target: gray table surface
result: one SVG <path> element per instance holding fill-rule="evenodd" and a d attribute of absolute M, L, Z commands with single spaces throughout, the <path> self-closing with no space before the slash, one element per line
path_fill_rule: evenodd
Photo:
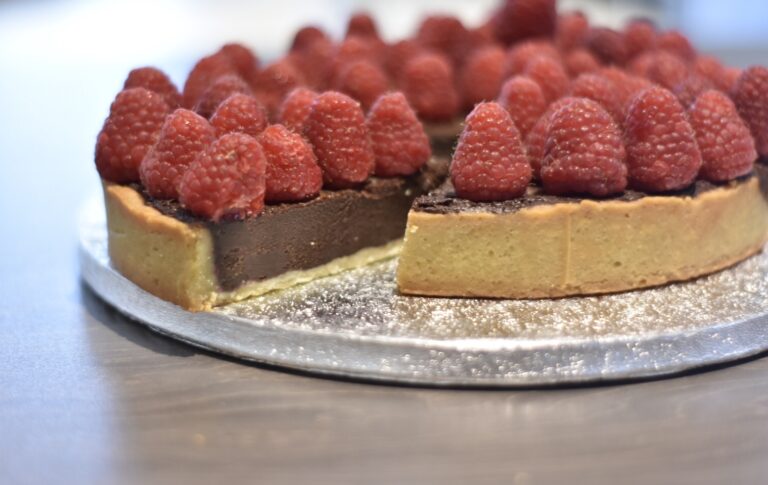
<path fill-rule="evenodd" d="M 683 484 L 766 483 L 768 471 L 768 357 L 670 379 L 596 387 L 481 391 L 395 387 L 317 378 L 233 361 L 163 338 L 114 312 L 80 282 L 76 251 L 77 208 L 98 187 L 91 160 L 94 136 L 122 77 L 84 85 L 83 78 L 96 72 L 54 76 L 25 65 L 14 78 L 0 75 L 0 222 L 0 483 L 264 483 L 679 483 Z"/>

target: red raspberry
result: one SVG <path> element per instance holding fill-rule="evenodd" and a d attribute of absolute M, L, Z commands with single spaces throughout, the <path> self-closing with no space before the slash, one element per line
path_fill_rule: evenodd
<path fill-rule="evenodd" d="M 593 53 L 606 64 L 624 65 L 627 61 L 629 57 L 623 34 L 608 28 L 591 28 L 588 36 L 587 44 Z"/>
<path fill-rule="evenodd" d="M 280 108 L 277 119 L 282 124 L 287 128 L 297 133 L 302 134 L 304 130 L 304 124 L 311 110 L 311 105 L 317 97 L 318 93 L 307 88 L 299 87 L 289 93 L 283 102 Z"/>
<path fill-rule="evenodd" d="M 208 118 L 213 114 L 221 103 L 232 95 L 238 93 L 252 95 L 251 89 L 247 82 L 239 75 L 229 74 L 216 79 L 202 95 L 196 104 L 195 111 L 202 116 Z"/>
<path fill-rule="evenodd" d="M 143 88 L 132 88 L 120 92 L 112 103 L 109 114 L 97 139 L 95 161 L 99 173 L 103 179 L 118 183 L 138 182 L 140 178 L 138 168 L 145 155 L 156 142 L 165 118 L 170 109 L 161 95 Z"/>
<path fill-rule="evenodd" d="M 406 176 L 417 172 L 428 160 L 431 156 L 431 150 L 429 140 L 422 125 L 403 94 L 399 92 L 393 92 L 382 96 L 375 102 L 368 115 L 366 122 L 370 135 L 375 158 L 375 175 L 383 177 Z"/>
<path fill-rule="evenodd" d="M 215 140 L 214 129 L 206 119 L 189 110 L 183 109 L 178 109 L 166 117 L 157 141 L 149 151 L 142 161 L 139 167 L 141 181 L 149 194 L 153 197 L 161 199 L 178 199 L 178 185 L 182 176 L 198 155 Z"/>
<path fill-rule="evenodd" d="M 383 70 L 376 64 L 370 61 L 364 60 L 354 61 L 342 66 L 336 77 L 336 90 L 346 94 L 362 103 L 363 109 L 367 111 L 377 98 L 389 89 L 389 81 Z"/>
<path fill-rule="evenodd" d="M 442 121 L 453 119 L 459 108 L 459 99 L 454 84 L 453 70 L 449 61 L 441 55 L 424 53 L 410 60 L 406 65 L 400 81 L 400 86 L 409 102 L 413 106 L 420 118 L 429 120 Z"/>
<path fill-rule="evenodd" d="M 547 108 L 547 103 L 540 86 L 533 80 L 525 76 L 516 76 L 506 81 L 502 87 L 498 101 L 509 113 L 523 140 L 527 136 L 533 126 Z"/>
<path fill-rule="evenodd" d="M 496 102 L 479 103 L 466 119 L 466 123 L 454 153 L 450 169 L 450 176 L 458 197 L 475 201 L 489 201 L 506 200 L 523 196 L 531 179 L 531 168 L 528 163 L 520 136 L 508 112 Z"/>
<path fill-rule="evenodd" d="M 599 69 L 601 64 L 597 58 L 588 50 L 584 48 L 579 48 L 573 50 L 566 55 L 563 62 L 566 69 L 571 76 L 575 77 L 581 74 L 595 71 Z"/>
<path fill-rule="evenodd" d="M 627 52 L 628 58 L 633 58 L 642 53 L 655 48 L 656 36 L 656 30 L 652 22 L 644 19 L 638 19 L 630 22 L 626 27 L 624 31 L 624 42 Z"/>
<path fill-rule="evenodd" d="M 548 102 L 552 102 L 566 93 L 569 83 L 569 78 L 563 66 L 559 61 L 547 56 L 540 56 L 531 60 L 526 67 L 525 74 L 539 84 Z"/>
<path fill-rule="evenodd" d="M 629 171 L 629 183 L 632 188 L 648 192 L 661 192 L 684 189 L 694 181 L 702 163 L 701 154 L 697 146 L 693 130 L 686 118 L 685 110 L 671 92 L 659 87 L 652 87 L 639 94 L 631 104 L 625 123 L 624 139 L 627 152 L 627 163 Z"/>
<path fill-rule="evenodd" d="M 219 105 L 210 120 L 218 136 L 228 133 L 241 132 L 255 137 L 259 134 L 267 127 L 268 123 L 266 110 L 256 98 L 252 96 L 240 93 L 236 93 L 229 97 Z"/>
<path fill-rule="evenodd" d="M 350 17 L 347 28 L 346 37 L 354 36 L 369 37 L 379 39 L 380 37 L 374 20 L 371 15 L 365 12 L 357 12 Z"/>
<path fill-rule="evenodd" d="M 475 28 L 473 28 L 468 30 L 467 43 L 467 52 L 471 52 L 480 48 L 496 43 L 492 27 L 487 23 Z"/>
<path fill-rule="evenodd" d="M 170 108 L 173 109 L 181 105 L 181 96 L 178 90 L 165 73 L 158 69 L 151 67 L 144 67 L 131 70 L 124 84 L 123 89 L 127 89 L 141 87 L 149 90 L 161 95 Z"/>
<path fill-rule="evenodd" d="M 699 173 L 700 178 L 716 182 L 727 181 L 751 172 L 757 154 L 754 141 L 747 126 L 740 117 L 735 106 L 728 96 L 716 90 L 708 90 L 699 96 L 689 111 L 689 118 L 696 135 L 696 139 L 703 159 L 703 164 Z"/>
<path fill-rule="evenodd" d="M 380 64 L 383 59 L 383 49 L 381 45 L 370 38 L 358 36 L 352 36 L 344 39 L 337 47 L 334 60 L 336 69 L 344 65 L 356 61 L 365 60 Z"/>
<path fill-rule="evenodd" d="M 375 159 L 368 131 L 365 125 L 365 117 L 359 103 L 341 93 L 330 91 L 317 97 L 305 122 L 304 134 L 313 146 L 319 164 L 323 171 L 324 182 L 331 188 L 347 188 L 362 184 L 375 169 Z"/>
<path fill-rule="evenodd" d="M 217 139 L 199 155 L 182 177 L 179 186 L 179 199 L 183 206 L 196 215 L 217 222 L 223 219 L 240 219 L 260 214 L 264 207 L 266 160 L 261 146 L 253 137 L 240 133 L 229 133 Z"/>
<path fill-rule="evenodd" d="M 569 95 L 575 97 L 580 97 L 590 99 L 600 104 L 612 117 L 620 127 L 623 122 L 623 118 L 624 112 L 622 104 L 617 94 L 616 86 L 608 79 L 598 74 L 587 73 L 581 75 L 571 82 L 569 90 Z"/>
<path fill-rule="evenodd" d="M 647 74 L 648 78 L 666 88 L 671 89 L 685 80 L 689 73 L 688 67 L 682 59 L 675 55 L 665 51 L 660 51 L 654 54 L 653 61 L 650 65 Z"/>
<path fill-rule="evenodd" d="M 602 76 L 611 81 L 615 87 L 617 96 L 622 107 L 623 113 L 621 119 L 625 118 L 628 107 L 631 102 L 636 95 L 654 85 L 646 79 L 632 75 L 621 69 L 614 67 L 608 67 L 599 70 L 597 73 Z"/>
<path fill-rule="evenodd" d="M 287 94 L 297 86 L 304 84 L 304 79 L 300 71 L 295 65 L 290 57 L 285 57 L 268 66 L 260 72 L 254 89 L 257 97 L 266 108 L 271 117 L 275 115 L 282 101 Z"/>
<path fill-rule="evenodd" d="M 505 50 L 496 45 L 489 45 L 471 53 L 461 71 L 460 82 L 464 106 L 473 107 L 476 103 L 495 99 L 498 95 L 503 79 L 503 63 L 506 56 Z"/>
<path fill-rule="evenodd" d="M 680 83 L 675 86 L 672 91 L 683 106 L 687 108 L 691 106 L 700 94 L 709 89 L 713 88 L 712 84 L 704 77 L 691 72 L 681 83 Z"/>
<path fill-rule="evenodd" d="M 745 69 L 736 82 L 732 92 L 732 97 L 741 116 L 748 125 L 755 140 L 757 152 L 763 156 L 768 156 L 768 68 L 760 66 L 753 66 Z"/>
<path fill-rule="evenodd" d="M 265 200 L 269 203 L 303 201 L 314 197 L 319 194 L 322 186 L 322 173 L 311 147 L 302 136 L 289 130 L 284 126 L 278 124 L 270 126 L 260 134 L 257 139 L 261 145 L 267 162 L 266 169 L 266 191 Z"/>
<path fill-rule="evenodd" d="M 726 72 L 726 68 L 721 64 L 719 60 L 712 56 L 699 56 L 694 61 L 692 65 L 693 71 L 700 76 L 704 77 L 718 89 L 724 92 L 728 92 L 732 85 Z"/>
<path fill-rule="evenodd" d="M 301 77 L 305 80 L 307 84 L 315 89 L 322 90 L 327 89 L 330 85 L 333 75 L 335 63 L 336 51 L 336 46 L 329 40 L 325 38 L 317 38 L 319 39 L 299 50 L 294 50 L 289 56 L 294 67 L 299 70 Z"/>
<path fill-rule="evenodd" d="M 444 16 L 436 15 L 427 17 L 421 22 L 416 35 L 416 40 L 427 49 L 441 53 L 451 60 L 454 65 L 459 65 L 468 53 L 469 43 L 469 34 L 467 30 L 460 20 L 452 16 Z"/>
<path fill-rule="evenodd" d="M 545 56 L 558 60 L 560 59 L 560 55 L 556 48 L 551 42 L 543 40 L 530 40 L 514 45 L 508 52 L 504 67 L 504 73 L 505 77 L 510 77 L 515 75 L 522 74 L 529 62 L 536 57 Z"/>
<path fill-rule="evenodd" d="M 183 106 L 190 109 L 194 107 L 198 100 L 213 82 L 218 78 L 228 74 L 237 74 L 236 69 L 231 62 L 228 56 L 221 52 L 200 59 L 195 65 L 188 76 L 183 89 Z"/>
<path fill-rule="evenodd" d="M 656 62 L 657 56 L 657 51 L 647 51 L 640 54 L 631 60 L 627 66 L 627 71 L 637 76 L 644 77 L 648 77 L 652 65 Z"/>
<path fill-rule="evenodd" d="M 497 38 L 504 43 L 508 45 L 523 39 L 534 37 L 552 37 L 555 31 L 557 18 L 555 0 L 505 0 L 501 8 L 494 14 L 493 23 Z"/>
<path fill-rule="evenodd" d="M 589 30 L 589 24 L 585 15 L 580 11 L 563 14 L 558 17 L 557 24 L 555 41 L 560 51 L 565 52 L 581 47 L 586 41 Z"/>
<path fill-rule="evenodd" d="M 656 40 L 656 44 L 657 48 L 671 53 L 687 61 L 693 60 L 696 56 L 696 52 L 688 39 L 684 35 L 677 31 L 672 30 L 659 34 Z"/>
<path fill-rule="evenodd" d="M 552 116 L 545 149 L 545 155 L 541 169 L 541 178 L 545 192 L 558 195 L 573 194 L 587 194 L 599 197 L 609 196 L 623 192 L 627 184 L 627 169 L 624 162 L 625 152 L 619 128 L 607 111 L 593 100 L 577 99 L 556 111 Z"/>
<path fill-rule="evenodd" d="M 388 46 L 386 51 L 385 64 L 387 70 L 392 79 L 396 80 L 401 78 L 404 68 L 408 61 L 420 54 L 425 53 L 425 48 L 419 43 L 412 39 L 404 39 Z"/>
<path fill-rule="evenodd" d="M 572 97 L 566 97 L 560 99 L 549 105 L 545 111 L 538 119 L 529 132 L 525 139 L 526 152 L 533 174 L 534 178 L 539 179 L 542 162 L 545 154 L 546 142 L 552 117 L 556 111 L 577 99 Z"/>
<path fill-rule="evenodd" d="M 304 26 L 296 32 L 293 38 L 290 49 L 292 51 L 301 51 L 314 44 L 317 42 L 329 42 L 330 39 L 325 32 L 318 27 L 314 26 Z"/>
<path fill-rule="evenodd" d="M 228 58 L 240 76 L 249 83 L 254 83 L 259 71 L 259 60 L 254 53 L 250 49 L 243 45 L 238 43 L 228 43 L 221 47 L 220 52 Z"/>

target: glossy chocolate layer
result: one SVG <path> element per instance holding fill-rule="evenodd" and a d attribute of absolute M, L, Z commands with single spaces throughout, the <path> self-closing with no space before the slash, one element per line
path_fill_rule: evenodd
<path fill-rule="evenodd" d="M 403 236 L 408 212 L 415 197 L 425 193 L 438 185 L 445 177 L 445 162 L 433 161 L 420 173 L 412 177 L 387 179 L 371 178 L 363 188 L 354 190 L 324 191 L 316 198 L 306 202 L 268 205 L 260 216 L 243 220 L 233 220 L 214 223 L 197 218 L 188 212 L 175 201 L 156 200 L 143 193 L 147 202 L 164 214 L 188 223 L 205 225 L 213 237 L 215 270 L 221 290 L 232 291 L 248 281 L 261 281 L 294 270 L 310 269 L 366 248 L 384 245 Z"/>
<path fill-rule="evenodd" d="M 530 186 L 527 192 L 523 197 L 506 201 L 492 202 L 475 202 L 457 197 L 449 180 L 429 194 L 419 197 L 414 201 L 413 210 L 421 212 L 440 214 L 467 212 L 510 213 L 534 206 L 564 203 L 578 203 L 586 197 L 570 196 L 555 196 L 542 193 L 540 186 Z M 763 161 L 756 163 L 753 173 L 729 182 L 718 184 L 700 180 L 684 190 L 659 194 L 652 194 L 631 190 L 627 190 L 620 195 L 599 200 L 631 201 L 654 195 L 686 197 L 695 197 L 699 194 L 713 189 L 731 184 L 736 184 L 755 176 L 760 177 L 761 187 L 763 194 L 768 194 L 768 168 Z"/>

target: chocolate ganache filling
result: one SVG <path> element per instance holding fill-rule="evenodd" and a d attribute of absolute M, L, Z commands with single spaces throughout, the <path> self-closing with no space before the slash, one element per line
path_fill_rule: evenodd
<path fill-rule="evenodd" d="M 162 213 L 186 223 L 204 225 L 212 235 L 215 271 L 221 290 L 231 291 L 248 282 L 257 282 L 295 270 L 307 270 L 366 248 L 380 246 L 403 237 L 408 213 L 414 198 L 436 187 L 445 178 L 446 162 L 433 160 L 416 175 L 404 178 L 370 178 L 362 188 L 322 192 L 314 199 L 304 202 L 267 205 L 259 216 L 240 220 L 223 220 L 216 223 L 198 218 L 187 211 L 176 201 L 154 199 L 136 185 L 148 203 Z"/>

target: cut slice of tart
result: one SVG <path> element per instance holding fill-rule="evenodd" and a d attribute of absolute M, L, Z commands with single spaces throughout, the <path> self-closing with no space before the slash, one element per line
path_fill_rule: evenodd
<path fill-rule="evenodd" d="M 138 185 L 104 184 L 104 192 L 108 225 L 110 259 L 117 270 L 146 291 L 190 310 L 202 310 L 299 284 L 394 256 L 400 248 L 408 211 L 414 198 L 435 186 L 439 170 L 426 168 L 421 174 L 409 178 L 369 179 L 364 188 L 322 192 L 318 197 L 306 202 L 268 205 L 259 216 L 242 220 L 213 222 L 192 215 L 176 201 L 151 199 Z"/>

